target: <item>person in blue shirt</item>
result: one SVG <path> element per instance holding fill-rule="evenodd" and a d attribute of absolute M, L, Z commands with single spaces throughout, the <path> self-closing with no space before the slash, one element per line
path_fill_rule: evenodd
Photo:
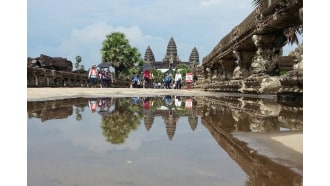
<path fill-rule="evenodd" d="M 134 88 L 138 88 L 139 84 L 139 79 L 136 75 L 134 76 L 132 82 L 133 80 L 133 86 Z"/>

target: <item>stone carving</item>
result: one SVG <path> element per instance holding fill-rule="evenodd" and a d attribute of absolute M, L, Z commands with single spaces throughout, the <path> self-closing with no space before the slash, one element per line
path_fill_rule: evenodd
<path fill-rule="evenodd" d="M 282 87 L 279 91 L 278 96 L 278 101 L 281 102 L 301 102 L 302 104 L 303 99 L 302 95 L 303 91 L 303 44 L 300 44 L 291 55 L 295 58 L 293 68 L 294 69 L 281 76 L 280 81 Z"/>
<path fill-rule="evenodd" d="M 291 57 L 287 56 L 283 56 L 282 48 L 290 41 L 286 34 L 287 28 L 296 28 L 302 26 L 303 0 L 290 1 L 284 0 L 274 1 L 262 0 L 257 8 L 253 11 L 238 25 L 234 26 L 230 33 L 224 36 L 208 55 L 203 58 L 203 65 L 210 69 L 211 76 L 206 76 L 211 80 L 209 85 L 205 85 L 205 90 L 231 92 L 238 90 L 239 92 L 251 94 L 277 94 L 280 88 L 287 82 L 286 88 L 289 88 L 289 82 L 283 79 L 281 83 L 279 79 L 281 73 L 293 69 Z M 294 68 L 299 69 L 302 63 L 297 63 Z M 297 70 L 296 73 L 302 73 L 302 70 Z M 241 85 L 239 89 L 236 88 Z"/>
<path fill-rule="evenodd" d="M 239 53 L 238 51 L 234 50 L 233 53 L 237 60 L 235 62 L 236 66 L 233 72 L 233 74 L 232 79 L 236 80 L 238 79 L 242 79 L 248 76 L 249 74 L 249 72 L 241 66 L 243 65 L 242 62 L 240 51 Z"/>

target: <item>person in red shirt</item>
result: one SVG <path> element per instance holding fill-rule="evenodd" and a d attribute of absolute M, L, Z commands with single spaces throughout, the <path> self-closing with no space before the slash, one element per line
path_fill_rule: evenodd
<path fill-rule="evenodd" d="M 97 83 L 98 73 L 98 69 L 97 71 L 96 65 L 92 65 L 92 66 L 89 71 L 88 78 L 89 80 L 90 78 L 91 87 L 96 87 Z"/>

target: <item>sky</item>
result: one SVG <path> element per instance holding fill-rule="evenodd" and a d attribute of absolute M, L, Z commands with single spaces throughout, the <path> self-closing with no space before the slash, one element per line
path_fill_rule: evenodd
<path fill-rule="evenodd" d="M 137 48 L 143 59 L 147 47 L 150 46 L 154 54 L 156 61 L 162 61 L 165 56 L 168 43 L 172 36 L 176 44 L 179 58 L 183 61 L 188 61 L 193 48 L 196 47 L 199 53 L 200 63 L 202 63 L 203 58 L 210 53 L 220 40 L 253 11 L 254 7 L 251 0 L 178 0 L 138 0 L 99 0 L 95 1 L 81 0 L 27 0 L 27 57 L 38 57 L 43 54 L 53 57 L 63 57 L 75 63 L 75 57 L 79 54 L 82 58 L 81 64 L 88 68 L 93 64 L 97 64 L 101 63 L 101 53 L 102 43 L 108 34 L 115 32 L 120 32 L 124 33 L 131 46 Z"/>

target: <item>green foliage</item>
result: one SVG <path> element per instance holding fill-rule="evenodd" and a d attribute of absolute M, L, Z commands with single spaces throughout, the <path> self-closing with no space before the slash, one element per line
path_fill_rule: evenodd
<path fill-rule="evenodd" d="M 126 79 L 130 79 L 131 75 L 135 75 L 135 73 L 138 77 L 142 72 L 142 68 L 139 66 L 135 66 L 128 69 L 128 74 L 126 74 Z"/>
<path fill-rule="evenodd" d="M 181 64 L 177 65 L 175 69 L 175 74 L 178 70 L 181 74 L 182 75 L 182 79 L 185 79 L 186 78 L 186 74 L 192 72 L 192 68 L 191 67 L 186 65 L 187 64 Z"/>
<path fill-rule="evenodd" d="M 140 122 L 143 116 L 142 112 L 142 108 L 138 105 L 133 105 L 130 100 L 130 98 L 120 98 L 115 100 L 115 110 L 111 112 L 110 116 L 106 116 L 102 117 L 102 121 L 101 126 L 103 130 L 103 134 L 106 138 L 106 142 L 107 141 L 113 144 L 120 144 L 124 143 L 130 132 L 136 130 L 140 124 Z"/>
<path fill-rule="evenodd" d="M 154 82 L 161 82 L 163 78 L 163 74 L 160 70 L 153 68 L 152 67 L 151 71 L 153 75 L 154 78 Z"/>
<path fill-rule="evenodd" d="M 141 58 L 141 54 L 139 53 L 137 48 L 131 46 L 128 40 L 123 33 L 117 32 L 113 32 L 113 33 L 106 35 L 106 39 L 103 41 L 101 51 L 102 57 L 102 61 L 110 63 L 110 64 L 115 70 L 115 76 L 118 78 L 121 73 L 125 76 L 129 75 L 130 71 L 130 68 L 137 66 L 142 67 L 143 63 L 143 59 Z"/>
<path fill-rule="evenodd" d="M 280 76 L 283 75 L 284 75 L 289 72 L 285 70 L 280 70 Z"/>

